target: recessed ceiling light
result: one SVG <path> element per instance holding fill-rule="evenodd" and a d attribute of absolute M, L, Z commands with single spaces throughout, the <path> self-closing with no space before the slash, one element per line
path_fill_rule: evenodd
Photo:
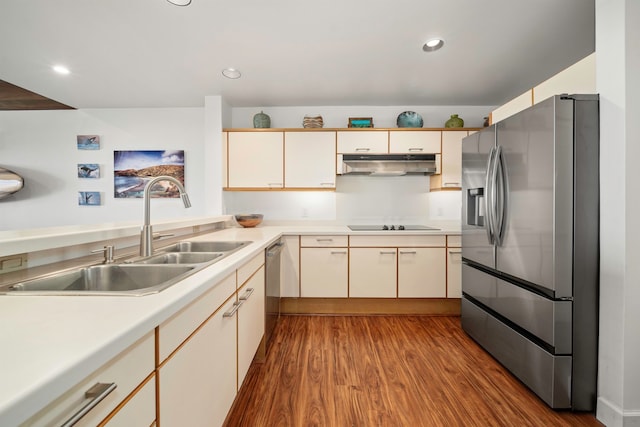
<path fill-rule="evenodd" d="M 435 38 L 427 41 L 423 46 L 423 51 L 428 52 L 429 52 L 435 51 L 443 47 L 444 43 L 443 39 Z"/>
<path fill-rule="evenodd" d="M 230 79 L 237 79 L 241 77 L 241 74 L 239 70 L 232 68 L 227 68 L 223 70 L 222 69 L 222 74 L 226 77 Z"/>
<path fill-rule="evenodd" d="M 191 0 L 167 0 L 171 3 L 178 6 L 188 6 L 191 2 Z"/>
<path fill-rule="evenodd" d="M 67 75 L 70 74 L 70 70 L 66 67 L 62 65 L 56 65 L 51 68 L 55 71 L 55 72 L 63 75 Z"/>

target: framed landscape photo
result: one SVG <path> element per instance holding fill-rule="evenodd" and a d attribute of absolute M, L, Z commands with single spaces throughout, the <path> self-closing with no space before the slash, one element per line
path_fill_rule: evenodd
<path fill-rule="evenodd" d="M 114 151 L 114 198 L 142 198 L 146 184 L 154 178 L 160 176 L 170 176 L 177 179 L 184 185 L 184 150 L 126 150 L 121 151 Z M 169 181 L 159 181 L 151 189 L 151 197 L 158 198 L 179 198 L 179 191 L 176 185 Z"/>
<path fill-rule="evenodd" d="M 348 127 L 351 128 L 372 128 L 374 127 L 373 120 L 371 117 L 360 117 L 356 118 L 349 118 Z"/>

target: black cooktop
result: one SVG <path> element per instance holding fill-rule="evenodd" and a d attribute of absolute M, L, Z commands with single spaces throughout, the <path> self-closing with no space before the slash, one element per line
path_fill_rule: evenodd
<path fill-rule="evenodd" d="M 421 225 L 377 225 L 347 225 L 353 231 L 408 231 L 431 230 L 440 230 L 437 228 Z"/>

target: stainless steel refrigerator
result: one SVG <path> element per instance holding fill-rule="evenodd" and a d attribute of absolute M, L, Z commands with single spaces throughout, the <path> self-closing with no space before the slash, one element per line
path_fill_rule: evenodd
<path fill-rule="evenodd" d="M 465 138 L 462 143 L 463 185 L 462 252 L 463 256 L 461 317 L 463 329 L 476 341 L 551 407 L 587 411 L 595 410 L 597 367 L 599 244 L 599 105 L 598 95 L 561 95 L 553 97 Z"/>

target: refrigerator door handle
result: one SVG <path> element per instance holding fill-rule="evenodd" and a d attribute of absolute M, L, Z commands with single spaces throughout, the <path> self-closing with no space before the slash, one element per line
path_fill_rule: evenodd
<path fill-rule="evenodd" d="M 509 190 L 507 170 L 506 160 L 501 146 L 498 146 L 495 157 L 496 157 L 495 175 L 496 195 L 496 226 L 494 230 L 495 241 L 498 246 L 502 245 L 507 222 L 508 208 L 508 200 Z"/>
<path fill-rule="evenodd" d="M 493 178 L 493 170 L 495 167 L 495 158 L 496 148 L 494 145 L 489 152 L 486 170 L 485 183 L 485 195 L 484 193 L 485 213 L 486 222 L 485 224 L 488 242 L 491 246 L 495 243 L 494 224 L 494 198 L 495 190 Z"/>

